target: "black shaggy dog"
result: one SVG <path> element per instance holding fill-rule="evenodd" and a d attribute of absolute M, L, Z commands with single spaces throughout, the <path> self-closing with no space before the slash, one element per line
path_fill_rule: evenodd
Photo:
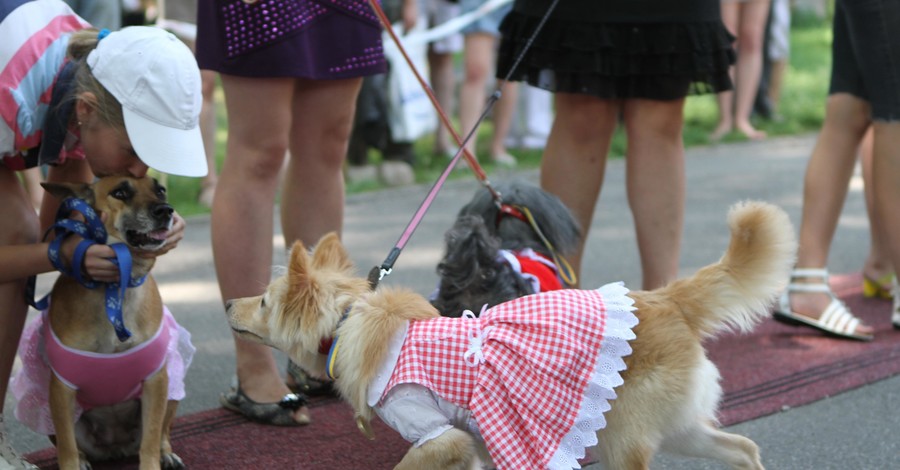
<path fill-rule="evenodd" d="M 460 211 L 454 225 L 445 235 L 445 255 L 437 267 L 439 286 L 431 302 L 443 316 L 459 317 L 465 309 L 477 314 L 485 304 L 491 306 L 526 295 L 536 293 L 534 282 L 514 267 L 517 262 L 513 258 L 532 250 L 552 264 L 553 254 L 547 244 L 559 255 L 566 256 L 576 248 L 581 236 L 580 228 L 568 209 L 557 197 L 522 179 L 496 185 L 505 207 L 512 210 L 501 210 L 487 189 L 482 188 Z M 523 208 L 531 215 L 545 241 L 532 226 Z"/>

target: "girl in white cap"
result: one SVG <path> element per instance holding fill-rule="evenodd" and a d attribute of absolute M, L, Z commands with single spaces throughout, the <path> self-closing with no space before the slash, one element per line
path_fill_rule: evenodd
<path fill-rule="evenodd" d="M 28 277 L 55 270 L 47 256 L 48 242 L 40 240 L 42 229 L 51 225 L 60 201 L 50 196 L 44 197 L 39 219 L 15 172 L 40 165 L 49 165 L 47 181 L 90 182 L 95 176 L 116 175 L 144 176 L 151 166 L 158 171 L 187 176 L 204 176 L 207 170 L 198 123 L 201 99 L 199 68 L 189 49 L 169 33 L 151 27 L 134 27 L 107 34 L 93 29 L 60 0 L 0 0 L 0 221 L 0 337 L 0 400 L 4 397 L 27 310 L 26 291 Z M 82 269 L 93 281 L 108 282 L 117 280 L 116 267 L 108 259 L 115 254 L 107 245 L 95 245 L 85 253 Z M 0 401 L 0 468 L 34 468 L 14 452 L 6 437 Z M 184 220 L 177 215 L 165 251 L 174 247 L 183 236 Z M 69 260 L 80 238 L 73 236 L 63 243 L 62 258 Z"/>

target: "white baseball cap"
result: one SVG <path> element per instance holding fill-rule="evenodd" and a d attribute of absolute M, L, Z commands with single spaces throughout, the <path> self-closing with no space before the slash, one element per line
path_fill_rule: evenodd
<path fill-rule="evenodd" d="M 155 170 L 176 175 L 196 177 L 207 175 L 208 169 L 199 124 L 202 97 L 200 73 L 195 57 L 189 48 L 172 34 L 159 28 L 144 26 L 131 26 L 108 34 L 87 57 L 87 62 L 94 76 L 122 105 L 125 128 L 134 150 L 144 163 Z"/>

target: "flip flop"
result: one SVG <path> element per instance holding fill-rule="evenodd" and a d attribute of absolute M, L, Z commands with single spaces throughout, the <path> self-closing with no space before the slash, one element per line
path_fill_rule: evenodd
<path fill-rule="evenodd" d="M 286 394 L 278 403 L 260 403 L 248 398 L 239 385 L 220 395 L 220 403 L 224 408 L 242 415 L 248 419 L 258 423 L 279 426 L 299 426 L 309 424 L 308 416 L 304 422 L 295 420 L 293 413 L 308 403 L 305 395 L 294 393 Z"/>

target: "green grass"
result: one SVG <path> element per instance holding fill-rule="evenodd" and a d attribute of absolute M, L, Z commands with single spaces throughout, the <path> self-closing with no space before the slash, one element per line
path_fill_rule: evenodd
<path fill-rule="evenodd" d="M 830 53 L 831 37 L 830 19 L 822 19 L 809 14 L 795 14 L 792 20 L 790 65 L 786 73 L 779 112 L 786 118 L 780 122 L 757 120 L 753 123 L 773 137 L 818 131 L 822 123 L 830 73 L 831 59 Z M 708 136 L 717 122 L 718 112 L 714 94 L 688 97 L 685 112 L 684 142 L 686 147 L 710 144 Z M 182 215 L 205 213 L 208 209 L 198 204 L 196 198 L 200 190 L 200 178 L 168 177 L 169 199 Z M 416 142 L 416 181 L 423 183 L 433 183 L 447 164 L 446 157 L 432 154 L 433 142 L 431 136 Z M 218 87 L 217 92 L 219 129 L 217 135 L 217 152 L 218 168 L 221 168 L 227 134 L 222 92 Z M 540 165 L 541 152 L 537 150 L 525 151 L 512 150 L 522 168 L 536 168 Z M 624 134 L 619 128 L 614 137 L 610 152 L 611 158 L 618 158 L 625 154 L 626 142 Z M 348 183 L 346 192 L 355 193 L 381 189 L 378 182 Z M 479 129 L 479 143 L 486 146 L 492 131 L 492 124 L 488 120 Z M 737 142 L 744 139 L 738 132 L 724 137 L 723 142 Z M 473 178 L 469 172 L 455 172 L 450 178 Z M 381 158 L 377 151 L 370 151 L 371 158 L 375 163 Z M 487 162 L 484 170 L 490 175 L 494 167 Z M 483 156 L 488 150 L 479 146 L 478 153 Z"/>

